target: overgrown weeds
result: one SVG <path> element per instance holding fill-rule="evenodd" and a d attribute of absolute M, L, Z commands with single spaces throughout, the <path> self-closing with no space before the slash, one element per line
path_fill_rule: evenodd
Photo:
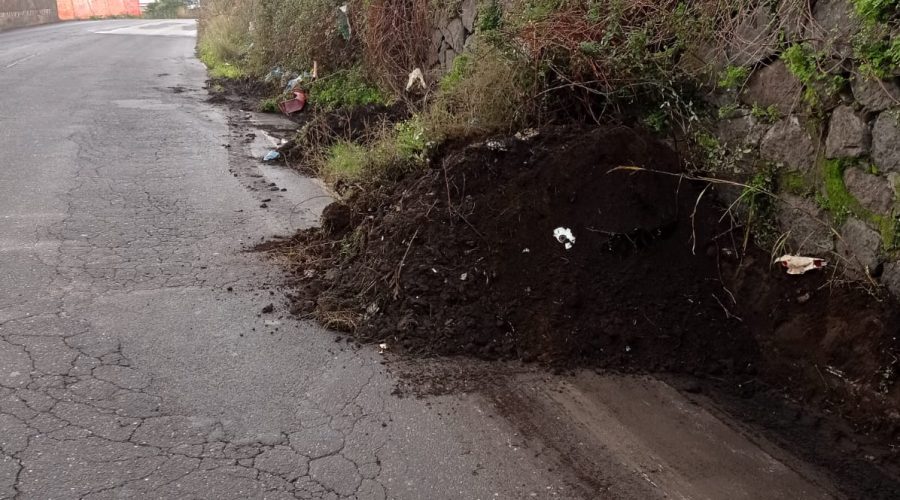
<path fill-rule="evenodd" d="M 316 81 L 310 85 L 310 102 L 321 109 L 328 111 L 345 107 L 355 107 L 373 104 L 387 104 L 388 99 L 380 89 L 367 81 L 360 67 L 356 66 L 349 69 L 336 71 Z"/>
<path fill-rule="evenodd" d="M 396 95 L 402 95 L 410 71 L 415 68 L 427 68 L 431 31 L 431 15 L 429 0 L 367 0 L 358 4 L 362 12 L 358 17 L 361 22 L 360 33 L 363 59 L 373 79 L 384 88 Z"/>
<path fill-rule="evenodd" d="M 450 139 L 501 132 L 509 132 L 521 127 L 539 112 L 541 104 L 540 90 L 542 82 L 536 78 L 527 61 L 514 52 L 509 52 L 487 44 L 479 44 L 470 54 L 456 58 L 453 68 L 440 82 L 438 91 L 422 115 L 425 132 L 430 139 L 438 142 Z"/>
<path fill-rule="evenodd" d="M 204 11 L 199 26 L 199 35 L 197 49 L 199 58 L 208 68 L 213 78 L 238 78 L 246 74 L 246 60 L 251 42 L 248 27 L 252 19 L 252 10 L 246 5 L 238 0 L 217 0 L 203 6 Z"/>

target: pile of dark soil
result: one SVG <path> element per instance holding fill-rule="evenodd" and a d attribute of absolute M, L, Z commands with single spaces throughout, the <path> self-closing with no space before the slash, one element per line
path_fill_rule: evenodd
<path fill-rule="evenodd" d="M 325 232 L 314 230 L 299 236 L 299 241 L 315 241 L 319 250 L 300 263 L 300 276 L 311 276 L 317 262 L 323 264 L 313 278 L 301 280 L 301 309 L 314 305 L 327 324 L 352 328 L 360 339 L 385 343 L 411 353 L 429 355 L 468 354 L 486 358 L 509 358 L 657 370 L 716 373 L 753 371 L 759 355 L 752 337 L 730 313 L 731 299 L 719 280 L 716 248 L 712 239 L 717 220 L 709 198 L 698 198 L 702 187 L 674 176 L 617 169 L 621 166 L 640 166 L 675 174 L 681 167 L 675 154 L 624 129 L 578 133 L 545 133 L 531 140 L 493 141 L 448 152 L 424 175 L 412 176 L 384 190 L 360 194 L 344 208 L 334 207 L 324 215 Z M 568 251 L 554 236 L 555 228 L 570 228 L 577 241 Z M 336 273 L 324 270 L 340 260 Z"/>
<path fill-rule="evenodd" d="M 297 277 L 294 313 L 318 318 L 329 327 L 351 331 L 361 341 L 387 343 L 391 351 L 420 356 L 468 355 L 488 359 L 521 359 L 566 368 L 585 366 L 630 371 L 681 373 L 722 381 L 747 397 L 760 391 L 791 396 L 848 418 L 848 431 L 884 440 L 881 444 L 897 443 L 900 401 L 895 372 L 900 350 L 897 340 L 898 313 L 893 304 L 864 290 L 833 285 L 825 272 L 789 277 L 758 249 L 743 253 L 742 234 L 731 234 L 721 221 L 723 211 L 706 187 L 679 176 L 679 157 L 664 145 L 623 128 L 582 131 L 544 131 L 533 139 L 506 139 L 446 149 L 433 157 L 429 168 L 382 187 L 373 186 L 326 210 L 322 228 L 305 231 L 289 242 Z M 569 228 L 576 238 L 569 250 L 553 236 L 556 228 Z M 890 447 L 880 446 L 879 458 L 893 454 Z"/>

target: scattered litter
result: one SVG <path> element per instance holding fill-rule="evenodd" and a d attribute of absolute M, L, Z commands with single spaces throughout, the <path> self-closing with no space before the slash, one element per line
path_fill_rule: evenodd
<path fill-rule="evenodd" d="M 379 349 L 379 353 L 382 353 L 388 350 L 388 344 L 384 343 L 380 343 L 378 346 Z"/>
<path fill-rule="evenodd" d="M 539 135 L 539 131 L 533 128 L 529 128 L 524 130 L 520 131 L 515 134 L 516 139 L 523 141 L 527 141 Z"/>
<path fill-rule="evenodd" d="M 281 324 L 281 322 L 277 320 L 265 320 L 264 323 L 265 326 L 280 326 Z"/>
<path fill-rule="evenodd" d="M 846 375 L 840 370 L 831 366 L 826 365 L 825 370 L 828 373 L 838 378 L 842 379 L 842 380 L 846 378 Z"/>
<path fill-rule="evenodd" d="M 502 142 L 495 140 L 490 140 L 485 143 L 485 146 L 489 149 L 495 151 L 507 151 L 508 149 Z"/>
<path fill-rule="evenodd" d="M 275 67 L 265 76 L 264 81 L 267 82 L 280 81 L 284 75 L 284 70 L 279 67 Z"/>
<path fill-rule="evenodd" d="M 308 269 L 304 271 L 304 277 L 308 279 L 315 277 L 316 273 L 316 269 Z"/>
<path fill-rule="evenodd" d="M 528 248 L 524 248 L 522 251 L 522 253 L 530 253 L 530 249 Z"/>
<path fill-rule="evenodd" d="M 572 248 L 575 242 L 575 237 L 570 229 L 565 227 L 558 227 L 553 231 L 553 235 L 556 240 L 565 246 L 565 249 L 568 250 Z"/>
<path fill-rule="evenodd" d="M 294 90 L 300 83 L 304 81 L 304 76 L 300 75 L 292 79 L 288 80 L 284 88 L 285 92 L 290 92 Z"/>
<path fill-rule="evenodd" d="M 350 40 L 352 33 L 348 12 L 348 4 L 344 2 L 344 4 L 336 9 L 340 12 L 337 21 L 337 28 L 342 37 L 346 40 Z"/>
<path fill-rule="evenodd" d="M 373 302 L 373 303 L 369 305 L 366 309 L 367 314 L 371 316 L 377 314 L 380 310 L 380 306 L 379 308 L 378 304 Z"/>
<path fill-rule="evenodd" d="M 273 150 L 271 150 L 264 156 L 263 161 L 268 162 L 273 161 L 279 158 L 280 158 L 281 154 L 277 151 Z"/>
<path fill-rule="evenodd" d="M 777 263 L 781 263 L 784 268 L 786 268 L 788 274 L 795 275 L 803 274 L 809 271 L 819 269 L 827 266 L 827 262 L 825 260 L 818 258 L 798 256 L 789 255 L 785 255 L 774 261 Z"/>
<path fill-rule="evenodd" d="M 468 273 L 462 273 L 460 276 L 460 280 L 462 281 L 466 281 L 468 277 Z"/>
<path fill-rule="evenodd" d="M 436 274 L 439 272 L 434 268 L 431 268 L 431 271 Z"/>
<path fill-rule="evenodd" d="M 295 98 L 283 101 L 278 104 L 280 110 L 287 115 L 303 110 L 307 101 L 306 93 L 302 91 L 296 90 L 293 93 Z"/>
<path fill-rule="evenodd" d="M 427 87 L 421 68 L 415 68 L 408 76 L 408 81 L 405 88 L 407 92 L 411 90 L 417 82 L 424 91 Z"/>

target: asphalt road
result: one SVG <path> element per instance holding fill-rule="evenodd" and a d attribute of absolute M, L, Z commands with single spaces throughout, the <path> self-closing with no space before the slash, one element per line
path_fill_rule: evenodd
<path fill-rule="evenodd" d="M 392 396 L 395 381 L 373 348 L 351 348 L 317 326 L 287 318 L 273 293 L 284 280 L 277 265 L 246 249 L 247 245 L 315 222 L 315 207 L 297 212 L 297 202 L 317 193 L 315 182 L 257 168 L 239 149 L 233 113 L 206 102 L 204 67 L 193 57 L 195 28 L 190 22 L 107 21 L 63 24 L 0 33 L 0 498 L 408 498 L 412 499 L 579 498 L 755 498 L 828 498 L 828 483 L 804 473 L 702 411 L 684 404 L 675 391 L 651 382 L 594 384 L 592 389 L 546 389 L 543 377 L 519 379 L 545 420 L 529 421 L 532 435 L 497 411 L 496 402 L 482 396 L 462 395 L 417 399 Z M 539 438 L 543 428 L 562 436 L 559 447 Z M 580 472 L 565 446 L 582 449 Z M 265 189 L 275 177 L 286 192 Z M 259 314 L 270 301 L 278 306 L 273 314 Z"/>

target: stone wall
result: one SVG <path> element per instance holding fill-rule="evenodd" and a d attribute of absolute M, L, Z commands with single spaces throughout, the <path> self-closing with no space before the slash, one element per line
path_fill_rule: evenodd
<path fill-rule="evenodd" d="M 2 0 L 0 3 L 0 31 L 6 29 L 29 26 L 58 21 L 56 0 Z"/>
<path fill-rule="evenodd" d="M 429 54 L 429 70 L 434 74 L 442 74 L 447 72 L 452 66 L 453 61 L 458 54 L 462 53 L 474 29 L 475 18 L 477 14 L 478 0 L 462 0 L 456 7 L 439 9 L 435 12 L 432 21 L 433 29 Z"/>
<path fill-rule="evenodd" d="M 900 250 L 898 190 L 900 186 L 900 84 L 896 74 L 882 80 L 868 77 L 854 58 L 853 39 L 860 27 L 849 0 L 790 0 L 762 3 L 749 9 L 734 31 L 730 42 L 718 47 L 704 49 L 703 57 L 710 66 L 710 82 L 729 68 L 745 67 L 749 76 L 741 85 L 727 91 L 720 88 L 708 99 L 722 111 L 712 127 L 721 147 L 741 158 L 736 168 L 743 180 L 764 169 L 773 172 L 779 199 L 775 215 L 782 234 L 788 234 L 788 250 L 800 254 L 825 257 L 853 278 L 879 281 L 900 296 Z M 789 70 L 782 57 L 786 48 L 798 42 L 809 44 L 826 72 L 821 81 L 804 84 Z M 811 105 L 807 87 L 834 83 L 835 92 L 819 92 L 819 102 Z"/>

